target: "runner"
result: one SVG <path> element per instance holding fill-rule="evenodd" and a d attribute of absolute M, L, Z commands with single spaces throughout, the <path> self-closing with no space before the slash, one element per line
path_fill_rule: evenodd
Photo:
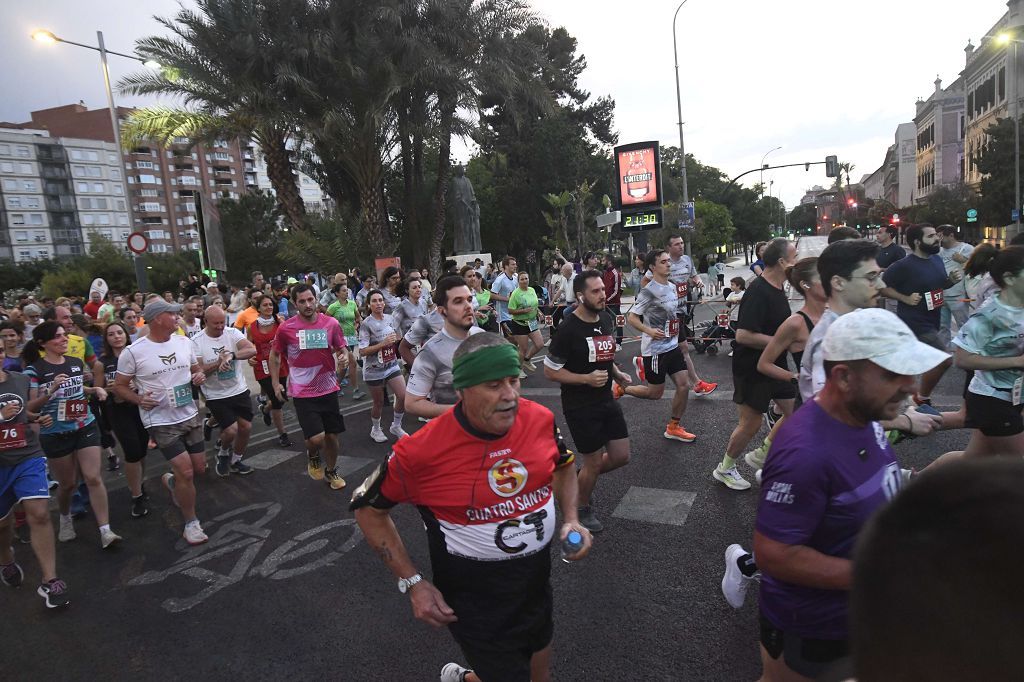
<path fill-rule="evenodd" d="M 67 334 L 62 326 L 53 321 L 41 323 L 33 332 L 33 339 L 24 347 L 25 374 L 30 380 L 28 411 L 46 413 L 53 421 L 40 429 L 40 443 L 47 458 L 51 474 L 59 484 L 58 499 L 60 514 L 59 540 L 65 542 L 75 539 L 76 535 L 71 515 L 71 497 L 75 487 L 76 463 L 89 492 L 89 498 L 99 529 L 101 546 L 105 549 L 122 540 L 110 527 L 107 493 L 101 471 L 100 433 L 86 396 L 94 395 L 101 401 L 107 400 L 104 388 L 86 386 L 86 367 L 80 359 L 66 356 L 68 345 Z"/>
<path fill-rule="evenodd" d="M 517 267 L 517 260 L 511 256 L 506 256 L 501 260 L 502 271 L 496 275 L 490 289 L 491 294 L 490 299 L 497 309 L 497 320 L 503 334 L 508 335 L 505 324 L 512 319 L 508 311 L 508 298 L 517 286 L 515 274 Z"/>
<path fill-rule="evenodd" d="M 889 266 L 884 272 L 883 279 L 886 286 L 881 293 L 888 298 L 897 299 L 896 314 L 911 328 L 920 340 L 940 350 L 945 350 L 946 346 L 939 334 L 944 289 L 959 282 L 962 277 L 961 270 L 953 270 L 952 275 L 947 273 L 939 256 L 940 246 L 935 229 L 929 225 L 912 225 L 906 229 L 906 242 L 911 251 L 907 257 Z M 931 393 L 943 375 L 952 364 L 952 358 L 948 356 L 946 361 L 937 366 L 921 379 L 919 393 L 913 398 L 918 405 L 930 404 Z"/>
<path fill-rule="evenodd" d="M 479 333 L 461 344 L 454 358 L 453 383 L 461 402 L 412 436 L 397 443 L 390 458 L 378 467 L 355 492 L 351 507 L 367 540 L 399 581 L 399 590 L 410 595 L 414 616 L 436 627 L 447 625 L 474 671 L 449 662 L 442 671 L 442 681 L 548 680 L 553 628 L 550 576 L 552 539 L 561 544 L 572 530 L 581 535 L 580 549 L 564 557 L 571 562 L 584 558 L 590 549 L 590 533 L 576 520 L 577 486 L 572 454 L 564 447 L 550 411 L 540 405 L 518 397 L 518 354 L 513 346 L 493 333 Z M 413 563 L 388 513 L 400 502 L 416 503 L 425 519 L 434 583 L 424 579 Z M 563 524 L 556 528 L 555 499 L 563 515 Z"/>
<path fill-rule="evenodd" d="M 0 492 L 0 582 L 9 587 L 18 587 L 24 582 L 24 571 L 16 561 L 12 544 L 14 537 L 14 515 L 12 511 L 16 505 L 22 506 L 31 529 L 30 542 L 42 573 L 42 582 L 36 592 L 44 599 L 48 608 L 65 607 L 69 602 L 68 586 L 56 576 L 56 552 L 54 533 L 48 508 L 49 496 L 45 457 L 35 428 L 29 424 L 37 422 L 43 427 L 52 426 L 52 417 L 28 411 L 30 381 L 27 376 L 0 369 Z"/>
<path fill-rule="evenodd" d="M 605 254 L 604 259 L 604 269 L 602 275 L 605 289 L 606 301 L 605 307 L 611 315 L 616 317 L 621 314 L 621 292 L 624 287 L 622 271 L 611 254 Z M 624 331 L 624 327 L 617 326 L 615 330 L 616 344 L 616 351 L 621 350 Z"/>
<path fill-rule="evenodd" d="M 235 319 L 233 325 L 237 329 L 243 331 L 248 328 L 256 319 L 260 314 L 255 303 L 266 295 L 262 286 L 248 290 L 248 307 L 242 310 Z"/>
<path fill-rule="evenodd" d="M 875 308 L 853 311 L 833 322 L 821 347 L 827 374 L 825 389 L 782 425 L 765 465 L 754 540 L 755 551 L 762 573 L 760 601 L 763 680 L 817 679 L 834 661 L 847 654 L 847 599 L 853 573 L 851 556 L 858 534 L 870 516 L 901 490 L 902 476 L 879 420 L 896 418 L 906 397 L 912 394 L 917 376 L 943 361 L 945 354 L 916 340 L 911 330 L 890 312 Z M 773 259 L 769 246 L 764 277 L 769 275 Z"/>
<path fill-rule="evenodd" d="M 9 372 L 22 372 L 24 367 L 21 355 L 21 349 L 23 345 L 25 327 L 23 322 L 6 320 L 0 323 L 0 340 L 3 346 L 4 356 L 2 370 Z"/>
<path fill-rule="evenodd" d="M 484 288 L 481 274 L 470 266 L 466 266 L 460 271 L 473 296 L 473 305 L 476 317 L 476 325 L 486 331 L 499 332 L 493 308 L 490 304 L 491 293 L 489 289 Z"/>
<path fill-rule="evenodd" d="M 412 367 L 416 356 L 416 351 L 420 348 L 444 327 L 444 318 L 436 308 L 417 319 L 399 343 L 398 353 L 407 366 Z"/>
<path fill-rule="evenodd" d="M 301 284 L 293 287 L 292 296 L 298 314 L 281 324 L 276 334 L 269 361 L 269 371 L 272 389 L 280 403 L 285 399 L 285 385 L 280 382 L 282 359 L 286 359 L 288 368 L 288 395 L 293 396 L 296 415 L 304 436 L 308 459 L 307 472 L 314 481 L 326 479 L 332 489 L 339 490 L 345 487 L 345 481 L 337 472 L 336 467 L 339 450 L 339 434 L 345 431 L 344 417 L 340 414 L 338 396 L 340 388 L 338 383 L 336 361 L 343 371 L 347 366 L 348 358 L 344 336 L 337 320 L 318 312 L 316 297 L 311 287 Z"/>
<path fill-rule="evenodd" d="M 945 224 L 935 228 L 940 240 L 939 256 L 942 260 L 945 271 L 950 278 L 957 271 L 961 276 L 952 287 L 946 288 L 943 292 L 943 303 L 941 309 L 939 336 L 948 346 L 954 333 L 952 326 L 955 321 L 957 331 L 966 322 L 969 312 L 963 275 L 966 263 L 975 249 L 972 245 L 959 241 L 956 226 Z"/>
<path fill-rule="evenodd" d="M 423 294 L 422 280 L 410 276 L 401 286 L 399 290 L 401 301 L 391 313 L 396 331 L 402 338 L 408 332 L 415 320 L 427 313 L 429 300 Z"/>
<path fill-rule="evenodd" d="M 341 385 L 354 387 L 352 398 L 357 401 L 366 397 L 366 393 L 359 387 L 359 369 L 354 349 L 358 348 L 358 340 L 357 329 L 362 320 L 356 304 L 350 297 L 350 291 L 345 283 L 335 285 L 333 292 L 335 299 L 327 308 L 327 314 L 338 320 L 346 340 L 346 350 L 348 354 L 347 376 L 342 376 Z M 342 276 L 340 272 L 336 277 Z"/>
<path fill-rule="evenodd" d="M 284 426 L 282 413 L 283 401 L 279 399 L 273 388 L 269 373 L 270 369 L 269 359 L 276 334 L 281 324 L 281 320 L 275 312 L 275 305 L 271 295 L 258 294 L 255 301 L 258 312 L 257 318 L 246 330 L 246 338 L 256 347 L 256 354 L 247 361 L 253 369 L 254 375 L 261 388 L 260 409 L 265 425 L 274 424 L 278 434 L 278 444 L 284 447 L 290 447 L 292 442 Z M 287 360 L 282 358 L 279 370 L 279 382 L 286 388 L 288 369 Z"/>
<path fill-rule="evenodd" d="M 722 462 L 712 471 L 712 477 L 733 490 L 748 490 L 751 484 L 741 476 L 735 465 L 736 461 L 760 427 L 762 415 L 768 410 L 769 404 L 773 399 L 785 417 L 792 413 L 797 388 L 793 384 L 773 379 L 757 372 L 757 363 L 763 351 L 779 328 L 791 314 L 789 303 L 783 289 L 787 269 L 795 260 L 797 246 L 784 237 L 771 240 L 763 252 L 765 269 L 745 290 L 737 323 L 736 344 L 732 364 L 734 383 L 733 402 L 737 404 L 738 422 L 731 435 Z M 782 370 L 786 368 L 786 358 L 781 357 L 775 362 Z"/>
<path fill-rule="evenodd" d="M 537 369 L 532 359 L 545 345 L 539 327 L 538 295 L 529 285 L 529 274 L 521 271 L 517 276 L 518 287 L 509 294 L 507 306 L 511 319 L 505 323 L 506 335 L 510 337 L 519 349 L 522 369 L 531 373 Z M 530 346 L 531 342 L 533 347 L 531 352 Z"/>
<path fill-rule="evenodd" d="M 206 324 L 204 331 L 192 339 L 196 358 L 207 379 L 200 385 L 207 407 L 221 429 L 215 469 L 218 476 L 226 477 L 233 473 L 241 475 L 251 474 L 254 470 L 242 461 L 250 438 L 253 412 L 251 397 L 240 363 L 254 357 L 257 353 L 254 345 L 237 329 L 226 327 L 227 313 L 216 304 L 206 308 L 204 316 Z"/>
<path fill-rule="evenodd" d="M 360 355 L 363 359 L 363 378 L 370 391 L 373 402 L 371 413 L 372 426 L 370 436 L 375 442 L 384 443 L 388 440 L 380 425 L 384 401 L 384 386 L 389 387 L 395 396 L 393 423 L 388 430 L 399 439 L 408 435 L 402 427 L 406 387 L 395 349 L 399 339 L 394 326 L 392 316 L 383 312 L 386 306 L 383 292 L 374 289 L 367 297 L 371 315 L 363 320 L 358 333 Z"/>
<path fill-rule="evenodd" d="M 148 514 L 148 497 L 143 487 L 145 459 L 148 449 L 149 437 L 141 420 L 138 407 L 119 398 L 113 390 L 116 380 L 118 362 L 123 350 L 131 343 L 129 331 L 122 321 L 108 323 L 104 333 L 103 351 L 93 369 L 96 385 L 107 391 L 107 400 L 102 405 L 125 457 L 125 474 L 131 496 L 131 517 L 140 518 Z"/>
<path fill-rule="evenodd" d="M 659 400 L 664 393 L 666 378 L 670 378 L 676 387 L 670 410 L 670 419 L 663 434 L 665 438 L 690 443 L 696 441 L 696 435 L 689 432 L 679 423 L 687 407 L 689 387 L 686 370 L 687 364 L 678 342 L 678 289 L 669 279 L 671 268 L 670 254 L 665 250 L 655 249 L 648 253 L 645 263 L 653 278 L 638 294 L 628 317 L 629 324 L 642 332 L 641 349 L 642 381 L 646 380 L 648 385 L 624 386 L 617 382 L 612 389 L 615 399 L 627 395 L 649 400 Z"/>
<path fill-rule="evenodd" d="M 580 523 L 593 533 L 603 531 L 603 525 L 593 511 L 591 497 L 599 475 L 628 464 L 630 457 L 628 429 L 621 409 L 612 396 L 612 381 L 626 385 L 631 383 L 630 377 L 619 370 L 615 363 L 614 321 L 605 308 L 604 278 L 597 270 L 585 270 L 573 282 L 575 296 L 579 303 L 573 313 L 565 317 L 544 361 L 545 377 L 561 384 L 561 396 L 564 416 L 577 450 L 583 454 L 583 465 L 578 474 L 579 498 L 578 516 Z"/>
<path fill-rule="evenodd" d="M 429 419 L 439 416 L 452 407 L 459 399 L 452 385 L 452 359 L 455 351 L 466 338 L 483 330 L 475 326 L 471 292 L 462 277 L 447 276 L 440 279 L 434 289 L 436 309 L 444 319 L 444 328 L 424 344 L 415 358 L 406 391 L 405 407 L 408 414 Z"/>
<path fill-rule="evenodd" d="M 379 289 L 384 297 L 385 305 L 384 313 L 391 315 L 400 305 L 402 300 L 400 291 L 402 282 L 405 280 L 405 274 L 399 267 L 393 266 L 389 266 L 382 271 L 381 280 L 382 287 Z M 369 300 L 367 304 L 369 307 Z"/>
<path fill-rule="evenodd" d="M 113 389 L 117 398 L 139 406 L 141 420 L 151 438 L 171 465 L 172 473 L 164 473 L 162 480 L 173 501 L 180 509 L 184 521 L 183 538 L 191 545 L 203 544 L 208 540 L 197 517 L 195 476 L 206 472 L 206 461 L 201 418 L 192 395 L 192 385 L 202 385 L 205 377 L 195 356 L 192 343 L 185 337 L 176 333 L 181 306 L 155 298 L 146 304 L 143 317 L 149 329 L 148 335 L 126 347 L 118 357 L 117 374 Z"/>
<path fill-rule="evenodd" d="M 182 306 L 182 312 L 180 328 L 188 339 L 193 339 L 203 331 L 202 320 L 198 317 L 202 308 L 202 297 L 196 296 L 187 300 Z"/>

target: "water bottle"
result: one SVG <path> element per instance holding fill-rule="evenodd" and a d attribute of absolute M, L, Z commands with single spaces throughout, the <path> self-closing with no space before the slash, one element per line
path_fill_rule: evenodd
<path fill-rule="evenodd" d="M 583 539 L 581 533 L 575 530 L 571 530 L 563 541 L 561 549 L 562 559 L 564 562 L 569 563 L 569 559 L 566 559 L 567 555 L 572 555 L 579 551 L 583 546 Z"/>

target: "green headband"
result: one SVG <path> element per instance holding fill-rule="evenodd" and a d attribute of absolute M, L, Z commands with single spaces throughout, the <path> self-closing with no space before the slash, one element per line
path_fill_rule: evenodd
<path fill-rule="evenodd" d="M 486 382 L 520 375 L 520 362 L 517 349 L 509 343 L 504 343 L 499 346 L 487 346 L 455 359 L 453 366 L 453 388 L 459 390 Z"/>

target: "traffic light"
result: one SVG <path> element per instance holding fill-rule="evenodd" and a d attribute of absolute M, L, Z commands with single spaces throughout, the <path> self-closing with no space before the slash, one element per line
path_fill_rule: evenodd
<path fill-rule="evenodd" d="M 838 167 L 837 156 L 833 155 L 825 157 L 826 171 L 826 176 L 831 178 L 838 177 L 839 170 Z"/>
<path fill-rule="evenodd" d="M 900 223 L 900 219 L 898 214 L 893 214 L 891 221 L 890 221 L 892 225 L 894 225 L 898 226 Z"/>

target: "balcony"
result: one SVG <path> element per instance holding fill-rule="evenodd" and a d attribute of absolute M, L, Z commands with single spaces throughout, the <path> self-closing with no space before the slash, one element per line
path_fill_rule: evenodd
<path fill-rule="evenodd" d="M 53 230 L 51 232 L 54 243 L 73 244 L 81 244 L 83 241 L 82 235 L 80 229 L 61 229 L 59 230 Z"/>
<path fill-rule="evenodd" d="M 214 181 L 214 186 L 219 187 L 232 187 L 236 185 L 234 181 L 228 178 L 217 177 Z"/>
<path fill-rule="evenodd" d="M 230 167 L 220 166 L 213 166 L 212 170 L 215 176 L 220 175 L 230 175 L 234 173 L 234 169 Z"/>
<path fill-rule="evenodd" d="M 47 196 L 46 199 L 46 209 L 49 211 L 75 211 L 75 204 L 71 197 L 66 195 L 62 195 L 57 197 Z"/>
<path fill-rule="evenodd" d="M 51 179 L 67 179 L 69 176 L 66 169 L 62 167 L 46 166 L 42 166 L 41 173 L 44 178 Z"/>
<path fill-rule="evenodd" d="M 44 194 L 50 195 L 67 196 L 71 196 L 71 190 L 69 184 L 65 181 L 53 181 L 44 183 L 44 189 L 43 187 Z"/>

